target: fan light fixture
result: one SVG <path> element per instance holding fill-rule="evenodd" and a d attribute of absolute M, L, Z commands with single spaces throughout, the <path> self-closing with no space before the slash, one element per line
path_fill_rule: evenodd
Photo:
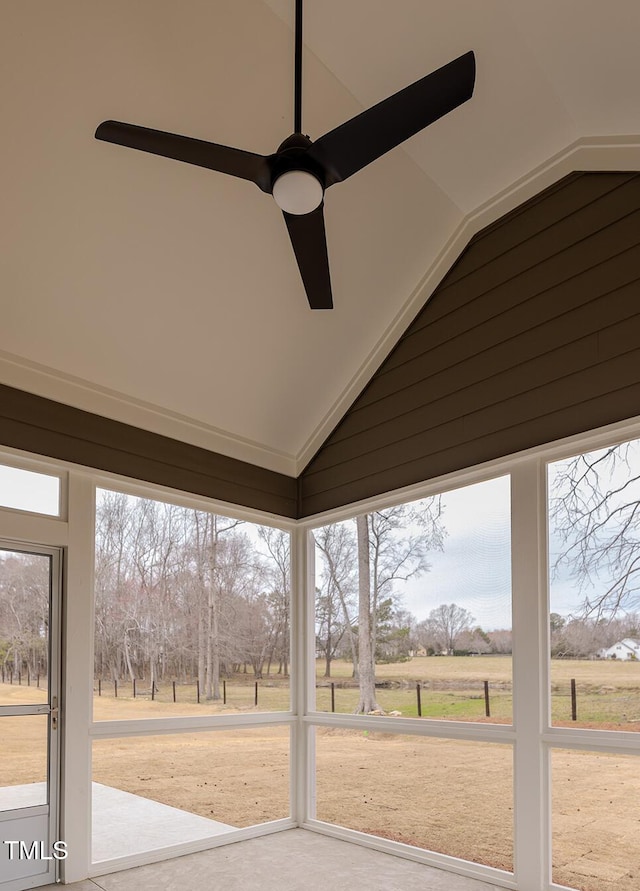
<path fill-rule="evenodd" d="M 296 215 L 302 215 L 312 212 L 322 203 L 324 190 L 319 180 L 312 174 L 303 170 L 291 170 L 279 176 L 273 184 L 272 195 L 279 208 L 285 212 Z"/>
<path fill-rule="evenodd" d="M 294 113 L 294 132 L 283 141 L 273 154 L 264 155 L 198 139 L 112 120 L 103 121 L 94 133 L 97 139 L 191 164 L 250 181 L 267 194 L 272 194 L 283 215 L 310 307 L 315 310 L 332 309 L 333 301 L 324 218 L 324 191 L 333 185 L 345 180 L 471 98 L 474 90 L 476 64 L 473 50 L 466 53 L 357 115 L 314 141 L 302 132 L 302 0 L 295 0 Z"/>

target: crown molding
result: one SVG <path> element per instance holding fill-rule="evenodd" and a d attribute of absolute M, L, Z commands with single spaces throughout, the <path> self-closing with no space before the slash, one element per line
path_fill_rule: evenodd
<path fill-rule="evenodd" d="M 295 457 L 174 412 L 91 383 L 81 378 L 66 374 L 0 350 L 0 383 L 95 414 L 174 439 L 290 476 L 295 476 L 296 464 Z"/>

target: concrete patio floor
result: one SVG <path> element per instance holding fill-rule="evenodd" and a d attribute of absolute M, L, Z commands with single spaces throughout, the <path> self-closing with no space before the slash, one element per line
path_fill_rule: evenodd
<path fill-rule="evenodd" d="M 370 849 L 301 829 L 294 829 L 239 842 L 157 863 L 103 876 L 68 886 L 71 891 L 214 891 L 352 891 L 497 891 L 495 886 Z M 44 891 L 54 891 L 60 886 L 48 886 Z"/>
<path fill-rule="evenodd" d="M 73 891 L 199 891 L 204 887 L 234 891 L 324 891 L 329 887 L 334 891 L 495 891 L 495 886 L 309 831 L 294 829 L 231 844 L 157 863 L 113 873 L 69 885 Z M 110 859 L 158 849 L 180 842 L 201 840 L 232 831 L 235 827 L 195 815 L 104 785 L 93 783 L 93 868 Z M 44 803 L 45 783 L 0 788 L 0 810 L 27 807 Z M 60 885 L 47 885 L 42 891 L 55 891 Z"/>
<path fill-rule="evenodd" d="M 111 787 L 92 782 L 92 859 L 94 863 L 155 850 L 176 844 L 211 838 L 225 832 L 233 831 L 236 827 L 197 815 Z M 0 811 L 46 804 L 46 783 L 34 783 L 0 788 Z"/>

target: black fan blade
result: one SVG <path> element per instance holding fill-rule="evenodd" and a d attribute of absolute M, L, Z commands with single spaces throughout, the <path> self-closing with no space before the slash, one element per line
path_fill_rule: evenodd
<path fill-rule="evenodd" d="M 304 215 L 296 215 L 283 212 L 284 217 L 311 309 L 332 309 L 333 305 L 326 239 L 323 211 L 323 203 L 316 210 Z"/>
<path fill-rule="evenodd" d="M 470 51 L 381 102 L 321 137 L 311 147 L 308 154 L 323 167 L 326 173 L 326 187 L 345 179 L 471 98 L 475 81 L 475 54 Z"/>
<path fill-rule="evenodd" d="M 265 192 L 271 193 L 271 172 L 268 158 L 261 155 L 201 140 L 120 122 L 112 121 L 105 121 L 98 126 L 95 135 L 97 139 L 151 153 L 217 171 L 254 182 Z"/>

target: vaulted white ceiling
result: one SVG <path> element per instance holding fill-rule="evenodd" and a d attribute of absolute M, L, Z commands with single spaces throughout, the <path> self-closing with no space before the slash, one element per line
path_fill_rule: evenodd
<path fill-rule="evenodd" d="M 312 312 L 307 303 L 281 214 L 270 197 L 248 182 L 94 140 L 95 127 L 104 119 L 120 120 L 269 154 L 293 130 L 293 0 L 111 0 L 107 2 L 22 0 L 4 5 L 0 44 L 0 221 L 0 382 L 295 475 L 301 469 L 437 284 L 472 232 L 572 169 L 640 169 L 640 5 L 634 0 L 428 0 L 305 0 L 303 130 L 314 138 L 468 50 L 477 53 L 475 98 L 326 194 L 325 212 L 335 310 Z"/>

